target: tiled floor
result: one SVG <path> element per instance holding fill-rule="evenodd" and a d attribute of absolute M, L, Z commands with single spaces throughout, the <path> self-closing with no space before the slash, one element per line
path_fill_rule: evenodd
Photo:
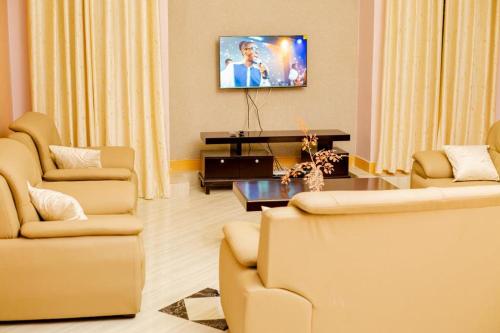
<path fill-rule="evenodd" d="M 220 295 L 218 291 L 210 288 L 205 289 L 176 302 L 160 310 L 161 312 L 191 321 L 200 324 L 215 328 L 225 332 L 228 328 L 224 316 L 220 301 Z"/>

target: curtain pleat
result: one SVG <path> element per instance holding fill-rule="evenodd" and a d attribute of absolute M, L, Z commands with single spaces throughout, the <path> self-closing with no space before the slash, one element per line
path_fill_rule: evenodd
<path fill-rule="evenodd" d="M 484 144 L 489 129 L 495 119 L 495 111 L 496 75 L 499 21 L 499 9 L 497 0 L 468 1 L 464 0 L 447 1 L 446 6 L 443 51 L 443 77 L 441 83 L 442 95 L 440 109 L 440 122 L 438 138 L 438 147 L 444 144 Z"/>
<path fill-rule="evenodd" d="M 483 0 L 479 1 L 459 0 L 450 1 L 436 0 L 402 1 L 398 0 L 386 0 L 384 48 L 380 113 L 380 135 L 376 169 L 378 173 L 385 171 L 392 173 L 399 171 L 410 172 L 413 153 L 420 150 L 437 149 L 446 144 L 484 144 L 487 133 L 494 120 L 495 114 L 496 71 L 498 50 L 499 18 L 498 0 Z"/>
<path fill-rule="evenodd" d="M 386 12 L 384 54 L 382 74 L 383 78 L 382 83 L 380 112 L 381 116 L 379 146 L 376 172 L 388 171 L 392 173 L 398 170 L 410 171 L 412 162 L 411 156 L 414 151 L 428 148 L 432 146 L 437 133 L 437 120 L 439 93 L 441 40 L 443 1 L 427 0 L 419 1 L 387 1 Z"/>
<path fill-rule="evenodd" d="M 97 146 L 120 145 L 131 146 L 136 152 L 135 168 L 139 179 L 139 196 L 146 198 L 166 197 L 168 188 L 168 176 L 167 141 L 164 124 L 167 120 L 163 106 L 159 36 L 159 9 L 157 0 L 78 0 L 70 1 L 48 0 L 44 1 L 30 0 L 28 6 L 31 77 L 33 101 L 33 111 L 49 114 L 54 118 L 63 142 L 75 146 Z"/>

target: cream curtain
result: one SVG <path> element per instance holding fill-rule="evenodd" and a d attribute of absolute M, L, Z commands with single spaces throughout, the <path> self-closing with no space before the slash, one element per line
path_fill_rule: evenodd
<path fill-rule="evenodd" d="M 406 1 L 388 0 L 386 4 L 385 23 L 385 40 L 382 70 L 382 82 L 380 110 L 380 129 L 379 148 L 376 169 L 377 174 L 383 171 L 394 172 L 398 170 L 410 171 L 411 167 L 411 156 L 414 151 L 433 147 L 437 136 L 438 126 L 440 67 L 442 19 L 443 15 L 443 0 L 430 0 Z"/>
<path fill-rule="evenodd" d="M 495 108 L 495 83 L 499 22 L 499 9 L 497 0 L 456 0 L 450 1 L 436 0 L 403 1 L 399 0 L 387 0 L 385 19 L 386 27 L 385 34 L 380 115 L 381 115 L 379 145 L 376 172 L 387 171 L 393 173 L 399 170 L 407 172 L 411 170 L 412 156 L 415 151 L 440 148 L 444 144 L 473 144 L 484 143 L 487 132 L 494 120 Z"/>
<path fill-rule="evenodd" d="M 163 104 L 161 72 L 159 17 L 158 0 L 74 0 L 70 1 L 50 0 L 29 0 L 28 8 L 31 77 L 33 105 L 33 111 L 50 114 L 55 120 L 64 142 L 74 146 L 93 146 L 124 145 L 133 147 L 136 152 L 136 170 L 139 180 L 139 195 L 147 199 L 167 196 L 168 187 L 168 163 L 167 138 L 165 134 L 165 123 L 168 119 Z"/>
<path fill-rule="evenodd" d="M 498 53 L 499 11 L 498 1 L 492 0 L 471 1 L 467 0 L 446 1 L 442 68 L 440 121 L 438 146 L 445 144 L 485 144 L 487 133 L 495 118 L 496 79 L 496 70 Z"/>

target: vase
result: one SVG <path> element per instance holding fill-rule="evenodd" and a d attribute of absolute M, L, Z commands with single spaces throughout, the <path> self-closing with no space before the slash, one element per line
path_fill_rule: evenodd
<path fill-rule="evenodd" d="M 304 180 L 308 186 L 310 191 L 312 192 L 316 192 L 321 191 L 324 185 L 324 178 L 323 173 L 319 168 L 315 167 L 304 177 Z"/>

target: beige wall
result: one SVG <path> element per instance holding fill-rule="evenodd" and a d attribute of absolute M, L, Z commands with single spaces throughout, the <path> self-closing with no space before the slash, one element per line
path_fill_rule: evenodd
<path fill-rule="evenodd" d="M 31 103 L 28 54 L 27 31 L 27 23 L 26 0 L 0 0 L 0 137 L 8 135 L 8 126 L 12 120 L 16 119 L 25 112 L 31 109 Z"/>
<path fill-rule="evenodd" d="M 0 0 L 0 137 L 4 137 L 8 132 L 8 125 L 11 121 L 12 117 L 12 102 L 11 97 L 10 74 L 9 47 L 9 40 L 7 6 L 7 0 Z"/>
<path fill-rule="evenodd" d="M 11 76 L 12 100 L 12 107 L 13 119 L 20 117 L 24 112 L 31 111 L 30 72 L 29 73 L 28 44 L 27 21 L 27 0 L 8 0 L 9 41 L 10 45 L 9 50 L 10 54 Z"/>
<path fill-rule="evenodd" d="M 374 0 L 365 0 L 360 2 L 360 8 L 358 50 L 358 96 L 357 125 L 356 155 L 370 162 L 372 112 L 371 108 L 372 94 L 372 69 L 374 29 Z"/>
<path fill-rule="evenodd" d="M 243 90 L 223 91 L 218 88 L 218 36 L 226 35 L 304 34 L 308 36 L 308 87 L 299 89 L 274 89 L 266 100 L 263 90 L 258 99 L 267 102 L 260 115 L 264 129 L 298 129 L 298 119 L 302 117 L 310 128 L 338 128 L 351 133 L 351 142 L 343 146 L 352 152 L 356 135 L 357 85 L 358 1 L 334 0 L 256 0 L 251 2 L 239 0 L 213 0 L 209 1 L 191 0 L 169 0 L 170 95 L 171 153 L 172 160 L 198 159 L 201 146 L 199 131 L 231 131 L 243 129 L 246 117 L 246 105 Z M 277 149 L 278 153 L 289 154 L 291 149 Z M 298 152 L 295 146 L 293 151 Z"/>

